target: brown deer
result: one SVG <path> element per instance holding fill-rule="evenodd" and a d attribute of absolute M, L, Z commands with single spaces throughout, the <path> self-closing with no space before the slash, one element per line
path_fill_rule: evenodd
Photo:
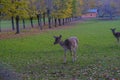
<path fill-rule="evenodd" d="M 115 28 L 111 29 L 111 30 L 113 34 L 119 43 L 120 33 L 120 32 L 115 32 L 116 28 Z"/>
<path fill-rule="evenodd" d="M 75 37 L 71 37 L 63 41 L 61 40 L 62 36 L 62 35 L 59 36 L 54 36 L 55 40 L 54 44 L 59 44 L 62 48 L 63 46 L 64 52 L 64 63 L 66 63 L 66 52 L 68 49 L 71 53 L 72 55 L 72 59 L 74 63 L 76 60 L 76 50 L 78 46 L 78 39 Z"/>

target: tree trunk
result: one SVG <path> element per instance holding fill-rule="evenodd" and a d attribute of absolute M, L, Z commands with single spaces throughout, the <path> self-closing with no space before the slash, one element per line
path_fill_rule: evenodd
<path fill-rule="evenodd" d="M 50 10 L 48 8 L 47 12 L 48 20 L 48 25 L 50 29 L 51 27 L 51 21 Z"/>
<path fill-rule="evenodd" d="M 63 26 L 64 24 L 64 17 L 63 19 Z"/>
<path fill-rule="evenodd" d="M 1 31 L 1 18 L 0 19 L 0 33 Z M 1 12 L 0 11 L 0 15 L 1 17 Z"/>
<path fill-rule="evenodd" d="M 23 29 L 25 29 L 25 20 L 23 18 Z"/>
<path fill-rule="evenodd" d="M 33 17 L 30 17 L 31 26 L 33 29 Z"/>
<path fill-rule="evenodd" d="M 42 31 L 42 15 L 40 13 L 40 28 Z"/>
<path fill-rule="evenodd" d="M 51 27 L 51 19 L 52 18 L 48 17 L 48 23 L 50 29 Z"/>
<path fill-rule="evenodd" d="M 42 23 L 41 18 L 42 18 L 41 14 L 38 14 L 37 16 L 38 20 L 38 24 L 41 30 L 42 30 Z"/>
<path fill-rule="evenodd" d="M 19 24 L 19 16 L 16 16 L 16 34 L 19 34 L 20 33 Z"/>
<path fill-rule="evenodd" d="M 46 23 L 45 22 L 45 12 L 43 15 L 43 21 L 44 27 Z"/>
<path fill-rule="evenodd" d="M 111 12 L 108 14 L 110 14 L 110 18 L 112 21 L 113 17 L 113 16 Z"/>
<path fill-rule="evenodd" d="M 51 19 L 52 22 L 52 26 L 54 23 L 54 18 L 52 16 L 52 21 Z"/>
<path fill-rule="evenodd" d="M 38 26 L 40 26 L 39 19 L 39 14 L 37 14 Z"/>
<path fill-rule="evenodd" d="M 11 19 L 12 25 L 12 30 L 15 30 L 14 23 L 14 17 L 12 15 Z"/>
<path fill-rule="evenodd" d="M 42 16 L 43 15 L 39 14 L 39 18 L 40 28 L 42 31 Z"/>
<path fill-rule="evenodd" d="M 0 33 L 1 31 L 1 18 L 0 20 Z"/>
<path fill-rule="evenodd" d="M 55 27 L 57 27 L 57 19 L 55 18 L 54 17 Z"/>
<path fill-rule="evenodd" d="M 61 20 L 59 19 L 58 18 L 59 26 L 61 26 Z"/>

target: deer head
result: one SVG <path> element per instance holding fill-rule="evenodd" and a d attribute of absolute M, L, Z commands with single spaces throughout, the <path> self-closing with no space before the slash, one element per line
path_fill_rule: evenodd
<path fill-rule="evenodd" d="M 110 30 L 112 31 L 113 35 L 117 34 L 115 32 L 116 28 L 111 28 Z"/>
<path fill-rule="evenodd" d="M 120 33 L 120 32 L 115 32 L 116 28 L 112 28 L 111 30 L 113 34 L 119 43 Z"/>
<path fill-rule="evenodd" d="M 115 28 L 111 28 L 112 31 L 115 31 L 117 29 Z"/>
<path fill-rule="evenodd" d="M 54 45 L 60 43 L 62 35 L 58 36 L 54 36 L 55 40 Z"/>

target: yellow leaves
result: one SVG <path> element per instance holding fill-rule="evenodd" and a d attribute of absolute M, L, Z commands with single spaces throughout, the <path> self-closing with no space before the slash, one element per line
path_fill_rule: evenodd
<path fill-rule="evenodd" d="M 83 1 L 83 0 L 78 0 L 81 6 L 82 5 L 84 4 Z"/>
<path fill-rule="evenodd" d="M 94 0 L 90 2 L 89 3 L 91 8 L 94 8 L 95 6 L 95 1 Z"/>
<path fill-rule="evenodd" d="M 36 0 L 29 0 L 27 5 L 28 5 L 27 9 L 28 13 L 28 16 L 33 17 L 35 17 L 37 13 L 35 3 Z"/>
<path fill-rule="evenodd" d="M 9 5 L 7 4 L 11 3 L 4 0 L 2 0 L 0 4 L 3 6 L 0 8 L 2 13 L 3 11 L 4 13 L 8 11 L 9 7 Z"/>
<path fill-rule="evenodd" d="M 114 7 L 116 6 L 116 3 L 113 1 L 111 1 L 110 4 L 113 8 Z"/>
<path fill-rule="evenodd" d="M 61 0 L 56 0 L 52 3 L 54 3 L 53 6 L 54 4 L 55 8 L 53 11 L 52 15 L 57 18 L 64 18 L 71 17 L 72 11 L 72 0 L 67 1 L 65 0 L 59 1 Z"/>
<path fill-rule="evenodd" d="M 73 16 L 81 16 L 81 15 L 83 8 L 82 6 L 84 5 L 84 1 L 82 0 L 76 0 L 76 10 L 74 11 L 76 11 Z"/>
<path fill-rule="evenodd" d="M 26 10 L 27 8 L 27 6 L 26 1 L 23 0 L 19 1 L 14 0 L 16 1 L 6 0 L 2 0 L 1 3 L 3 4 L 3 8 L 1 9 L 2 13 L 6 15 L 6 17 L 14 16 L 15 18 L 18 14 L 19 16 L 20 17 L 27 17 L 28 14 Z"/>
<path fill-rule="evenodd" d="M 38 0 L 37 2 L 36 0 L 35 6 L 36 4 L 35 8 L 36 6 L 37 14 L 42 14 L 46 12 L 46 7 L 45 0 Z"/>
<path fill-rule="evenodd" d="M 14 2 L 13 2 L 10 0 L 1 0 L 2 2 L 3 5 L 4 3 L 4 8 L 0 9 L 2 12 L 8 16 L 14 16 L 14 17 L 18 15 L 23 18 L 24 16 L 24 18 L 29 16 L 31 17 L 35 17 L 37 13 L 38 14 L 42 14 L 47 12 L 47 6 L 45 2 L 45 0 L 23 0 L 17 1 L 19 0 L 14 0 Z M 53 1 L 50 10 L 51 8 L 50 15 L 56 18 L 67 18 L 72 16 L 73 14 L 73 9 L 74 9 L 75 15 L 79 14 L 80 11 L 77 10 L 82 10 L 78 8 L 81 7 L 77 5 L 83 4 L 82 1 L 83 0 L 67 0 L 69 1 L 65 0 L 51 0 Z M 76 8 L 73 8 L 73 1 L 75 1 L 76 2 L 74 7 L 78 7 Z"/>

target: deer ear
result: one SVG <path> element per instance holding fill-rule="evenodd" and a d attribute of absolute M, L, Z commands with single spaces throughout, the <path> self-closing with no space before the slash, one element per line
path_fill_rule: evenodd
<path fill-rule="evenodd" d="M 63 35 L 58 36 L 61 38 L 62 36 Z"/>

